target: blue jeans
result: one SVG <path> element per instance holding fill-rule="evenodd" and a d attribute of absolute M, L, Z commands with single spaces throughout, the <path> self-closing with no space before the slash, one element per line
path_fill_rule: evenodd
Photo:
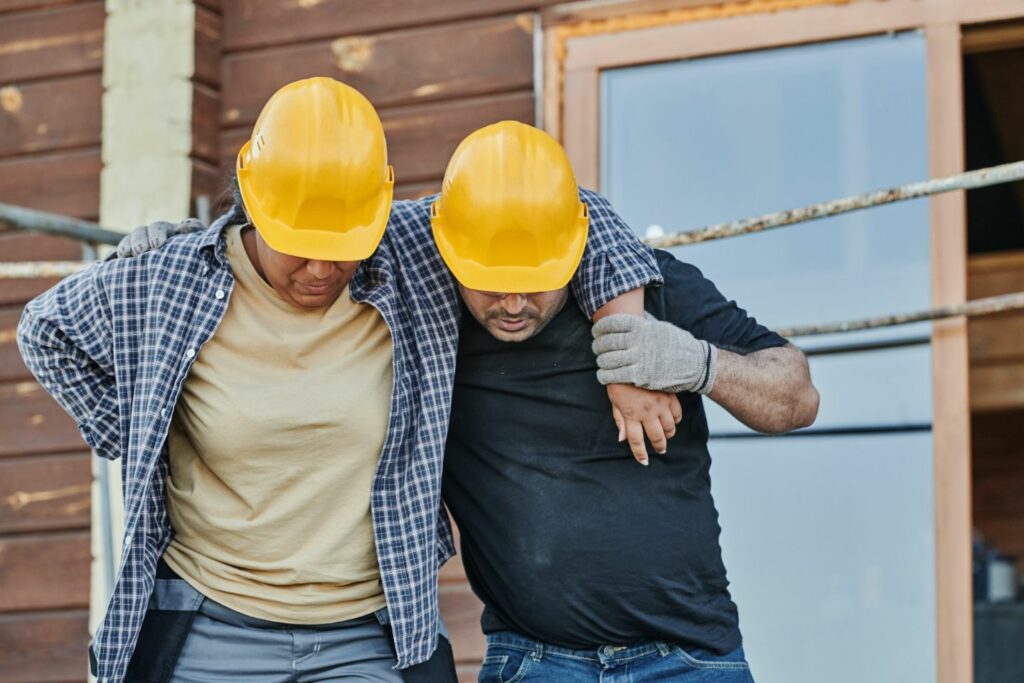
<path fill-rule="evenodd" d="M 605 646 L 592 650 L 575 650 L 551 646 L 508 631 L 487 635 L 488 647 L 479 676 L 479 683 L 666 683 L 754 683 L 742 647 L 725 655 L 717 655 L 698 649 L 684 649 L 676 645 L 660 642 L 631 646 Z"/>

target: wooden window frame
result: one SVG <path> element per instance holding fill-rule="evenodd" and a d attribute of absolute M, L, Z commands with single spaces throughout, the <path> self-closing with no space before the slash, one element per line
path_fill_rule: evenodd
<path fill-rule="evenodd" d="M 909 30 L 923 29 L 926 38 L 929 174 L 934 177 L 965 171 L 962 75 L 962 33 L 965 26 L 1024 18 L 1024 7 L 1019 0 L 889 0 L 884 2 L 851 0 L 758 0 L 712 5 L 705 0 L 629 0 L 618 3 L 575 3 L 552 8 L 544 12 L 544 127 L 564 144 L 582 185 L 599 189 L 600 119 L 600 73 L 605 69 L 853 38 Z M 973 680 L 973 618 L 971 552 L 971 457 L 967 327 L 964 317 L 934 322 L 932 338 L 933 368 L 934 506 L 935 510 L 937 683 L 968 683 Z M 944 193 L 930 199 L 932 302 L 937 307 L 966 301 L 967 246 L 965 192 Z"/>

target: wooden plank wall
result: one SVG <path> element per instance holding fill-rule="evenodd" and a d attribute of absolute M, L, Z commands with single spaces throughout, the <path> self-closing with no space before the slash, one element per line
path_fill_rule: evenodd
<path fill-rule="evenodd" d="M 437 191 L 449 157 L 464 136 L 479 127 L 506 118 L 534 123 L 534 11 L 553 3 L 542 0 L 328 0 L 307 3 L 290 0 L 222 0 L 222 50 L 220 70 L 219 166 L 222 178 L 231 168 L 264 103 L 280 85 L 301 78 L 324 74 L 351 84 L 365 94 L 380 111 L 389 144 L 389 156 L 396 173 L 396 197 L 418 197 Z M 469 589 L 460 563 L 456 560 L 444 567 L 441 589 L 442 612 L 451 633 L 462 680 L 474 682 L 485 645 L 479 629 L 480 605 Z"/>
<path fill-rule="evenodd" d="M 1024 313 L 1017 311 L 974 319 L 969 324 L 971 367 L 973 515 L 975 527 L 1003 552 L 1018 557 L 1019 566 L 1024 566 L 1024 486 L 1024 349 L 1020 342 L 1024 332 Z M 1024 252 L 1001 252 L 970 257 L 968 291 L 972 299 L 1024 290 Z"/>
<path fill-rule="evenodd" d="M 24 302 L 53 284 L 54 280 L 0 280 L 0 681 L 85 681 L 90 564 L 90 455 L 71 420 L 31 378 L 15 347 L 15 328 Z M 0 0 L 0 201 L 96 220 L 99 197 L 103 32 L 105 13 L 103 1 Z M 0 230 L 0 261 L 81 259 L 81 245 L 75 241 Z"/>

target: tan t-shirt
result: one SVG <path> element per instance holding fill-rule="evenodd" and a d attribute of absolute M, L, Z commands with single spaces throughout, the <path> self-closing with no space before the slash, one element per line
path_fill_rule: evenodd
<path fill-rule="evenodd" d="M 202 348 L 183 387 L 169 433 L 170 472 L 167 483 L 167 508 L 176 536 L 164 556 L 169 566 L 204 595 L 247 615 L 284 623 L 307 624 L 328 623 L 363 616 L 385 606 L 377 561 L 370 508 L 371 485 L 387 430 L 393 379 L 391 335 L 382 317 L 371 305 L 353 303 L 347 288 L 332 306 L 313 311 L 297 309 L 280 298 L 258 274 L 245 252 L 238 226 L 227 231 L 227 254 L 236 282 L 225 316 L 213 337 Z"/>

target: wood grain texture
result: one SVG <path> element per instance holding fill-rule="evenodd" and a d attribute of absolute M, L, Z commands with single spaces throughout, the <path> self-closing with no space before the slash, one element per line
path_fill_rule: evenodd
<path fill-rule="evenodd" d="M 0 308 L 0 383 L 26 380 L 31 379 L 31 375 L 22 360 L 16 342 L 16 328 L 21 316 L 22 306 L 5 306 Z"/>
<path fill-rule="evenodd" d="M 358 0 L 323 0 L 319 2 L 297 2 L 293 0 L 224 0 L 223 16 L 225 23 L 224 44 L 226 51 L 311 41 L 320 39 L 426 25 L 535 9 L 557 3 L 561 0 Z"/>
<path fill-rule="evenodd" d="M 0 460 L 0 533 L 79 529 L 88 530 L 91 522 L 91 453 L 84 452 L 79 454 Z"/>
<path fill-rule="evenodd" d="M 193 88 L 192 137 L 192 156 L 197 157 L 212 164 L 217 164 L 219 160 L 219 134 L 220 96 L 218 92 L 202 84 L 195 84 Z"/>
<path fill-rule="evenodd" d="M 452 153 L 464 137 L 479 127 L 502 120 L 511 119 L 532 123 L 534 115 L 534 99 L 531 91 L 512 93 L 383 110 L 381 116 L 388 142 L 389 160 L 395 169 L 396 181 L 401 184 L 416 184 L 441 178 Z M 237 152 L 252 133 L 249 128 L 234 128 L 221 133 L 221 169 L 233 168 Z"/>
<path fill-rule="evenodd" d="M 0 457 L 50 453 L 73 452 L 80 451 L 88 448 L 73 421 L 55 401 L 35 381 L 25 381 L 12 384 L 0 385 L 0 431 L 4 436 L 0 441 Z"/>
<path fill-rule="evenodd" d="M 0 615 L 0 683 L 56 682 L 85 681 L 88 643 L 88 611 L 75 609 L 35 614 Z"/>
<path fill-rule="evenodd" d="M 0 538 L 0 612 L 12 612 L 48 609 L 82 608 L 88 606 L 91 557 L 91 551 L 88 531 L 7 537 Z"/>
<path fill-rule="evenodd" d="M 215 89 L 219 88 L 220 82 L 220 67 L 222 32 L 222 20 L 220 15 L 201 5 L 197 4 L 195 18 L 195 62 L 193 79 Z"/>
<path fill-rule="evenodd" d="M 101 108 L 102 87 L 100 74 L 96 73 L 21 85 L 7 85 L 0 94 L 0 157 L 100 144 Z"/>
<path fill-rule="evenodd" d="M 378 107 L 384 107 L 531 88 L 533 78 L 533 21 L 531 15 L 518 15 L 381 34 L 307 43 L 276 49 L 226 56 L 222 62 L 222 124 L 233 126 L 252 126 L 268 98 L 284 84 L 298 79 L 320 75 L 331 76 L 349 84 L 364 94 Z"/>
<path fill-rule="evenodd" d="M 0 17 L 0 86 L 39 78 L 99 71 L 102 65 L 105 10 L 103 1 L 94 1 L 41 8 L 35 11 Z M 12 5 L 10 0 L 0 1 L 0 11 Z M 41 3 L 25 3 L 26 7 Z"/>
<path fill-rule="evenodd" d="M 97 147 L 75 151 L 43 154 L 0 160 L 0 202 L 12 204 L 86 219 L 95 220 L 99 212 L 99 187 L 101 166 L 100 151 Z"/>

